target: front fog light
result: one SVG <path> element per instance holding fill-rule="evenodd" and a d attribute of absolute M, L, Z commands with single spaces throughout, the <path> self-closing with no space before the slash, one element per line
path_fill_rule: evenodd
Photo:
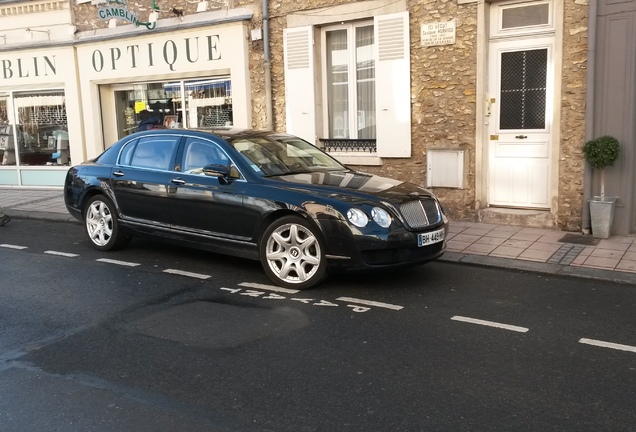
<path fill-rule="evenodd" d="M 352 207 L 347 213 L 347 217 L 350 222 L 354 225 L 358 227 L 362 227 L 366 226 L 368 222 L 368 218 L 365 213 L 358 209 Z"/>
<path fill-rule="evenodd" d="M 392 220 L 388 212 L 383 209 L 378 207 L 374 207 L 371 212 L 372 218 L 378 225 L 384 228 L 388 228 L 390 225 Z"/>

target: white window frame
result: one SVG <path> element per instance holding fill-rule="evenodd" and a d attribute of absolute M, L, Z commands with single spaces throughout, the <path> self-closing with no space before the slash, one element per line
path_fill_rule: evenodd
<path fill-rule="evenodd" d="M 521 35 L 525 35 L 547 33 L 551 33 L 555 31 L 554 10 L 554 3 L 550 0 L 544 0 L 542 1 L 526 1 L 514 2 L 503 4 L 492 4 L 490 10 L 491 17 L 490 24 L 491 27 L 490 32 L 492 39 Z M 548 17 L 548 22 L 544 24 L 527 26 L 523 26 L 506 29 L 503 28 L 503 17 L 504 11 L 512 9 L 542 5 L 547 4 L 549 8 Z"/>
<path fill-rule="evenodd" d="M 349 51 L 348 76 L 348 92 L 349 110 L 348 115 L 349 135 L 348 139 L 358 139 L 357 114 L 357 81 L 356 76 L 357 68 L 355 52 L 356 28 L 363 27 L 374 26 L 373 20 L 366 20 L 323 27 L 321 30 L 321 46 L 322 48 L 320 65 L 322 76 L 323 114 L 322 137 L 331 139 L 340 138 L 329 136 L 329 113 L 327 57 L 327 33 L 331 31 L 343 30 L 347 30 L 347 46 Z M 376 125 L 377 113 L 377 105 L 376 108 L 376 119 L 373 120 Z"/>

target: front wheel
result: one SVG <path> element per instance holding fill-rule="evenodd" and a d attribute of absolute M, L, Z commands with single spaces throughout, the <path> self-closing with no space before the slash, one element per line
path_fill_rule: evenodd
<path fill-rule="evenodd" d="M 84 217 L 85 228 L 89 239 L 95 248 L 99 250 L 106 251 L 118 249 L 126 243 L 128 239 L 123 234 L 120 229 L 113 202 L 101 194 L 89 199 L 85 208 Z"/>
<path fill-rule="evenodd" d="M 297 216 L 285 216 L 273 222 L 265 231 L 259 245 L 260 259 L 266 274 L 277 284 L 284 287 L 303 290 L 318 284 L 324 277 L 326 272 L 326 262 L 323 244 L 317 229 L 311 226 L 309 222 Z"/>

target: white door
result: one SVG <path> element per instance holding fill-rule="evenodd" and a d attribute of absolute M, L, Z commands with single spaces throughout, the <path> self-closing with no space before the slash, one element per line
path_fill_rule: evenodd
<path fill-rule="evenodd" d="M 549 209 L 550 205 L 551 140 L 554 94 L 553 50 L 554 37 L 521 40 L 500 40 L 490 42 L 489 63 L 489 118 L 488 122 L 489 148 L 489 205 L 494 206 Z"/>

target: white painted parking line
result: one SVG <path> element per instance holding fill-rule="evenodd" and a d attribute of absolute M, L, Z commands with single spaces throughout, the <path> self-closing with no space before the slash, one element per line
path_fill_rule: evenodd
<path fill-rule="evenodd" d="M 625 351 L 634 352 L 636 353 L 636 347 L 634 346 L 625 345 L 602 341 L 584 338 L 579 339 L 579 343 L 602 347 Z"/>
<path fill-rule="evenodd" d="M 266 285 L 255 283 L 242 282 L 237 285 L 241 286 L 251 288 L 266 290 L 275 292 L 279 292 L 291 294 L 299 293 L 299 290 L 288 289 L 276 286 Z"/>
<path fill-rule="evenodd" d="M 126 261 L 113 260 L 105 258 L 101 258 L 96 260 L 96 261 L 101 262 L 119 265 L 123 266 L 134 267 L 141 265 L 142 264 L 137 263 L 125 262 Z"/>
<path fill-rule="evenodd" d="M 385 308 L 393 310 L 400 310 L 404 308 L 403 306 L 396 305 L 385 303 L 367 300 L 347 297 L 340 297 L 335 300 L 340 301 L 354 303 L 370 306 Z"/>
<path fill-rule="evenodd" d="M 28 247 L 15 245 L 7 244 L 0 244 L 0 248 L 1 247 L 12 249 L 16 249 L 21 250 L 21 249 L 25 249 Z"/>
<path fill-rule="evenodd" d="M 68 253 L 56 251 L 52 251 L 50 250 L 43 253 L 48 254 L 59 256 L 70 257 L 75 257 L 79 256 L 78 254 Z"/>
<path fill-rule="evenodd" d="M 212 276 L 208 275 L 195 273 L 173 269 L 167 269 L 162 272 L 173 274 L 185 276 L 194 278 L 203 279 L 208 279 Z"/>
<path fill-rule="evenodd" d="M 459 316 L 455 316 L 451 318 L 453 320 L 470 323 L 487 326 L 518 332 L 524 333 L 530 330 L 527 328 L 511 325 L 494 322 L 477 319 Z"/>

